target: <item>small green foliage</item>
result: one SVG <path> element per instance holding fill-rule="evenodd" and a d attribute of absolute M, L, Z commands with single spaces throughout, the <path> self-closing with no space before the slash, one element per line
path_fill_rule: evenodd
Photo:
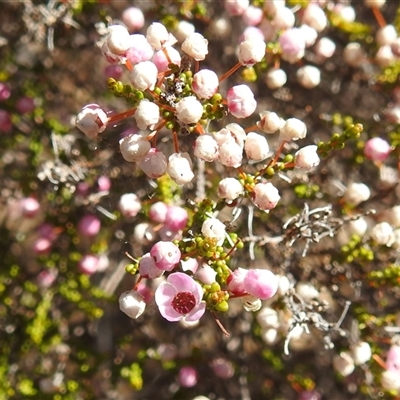
<path fill-rule="evenodd" d="M 123 367 L 121 370 L 121 377 L 128 379 L 132 387 L 137 391 L 141 390 L 143 385 L 142 370 L 142 369 L 138 363 L 133 363 L 128 367 Z"/>
<path fill-rule="evenodd" d="M 305 184 L 299 183 L 301 184 L 296 184 L 293 189 L 297 197 L 302 199 L 304 198 L 308 199 L 315 198 L 316 195 L 320 192 L 320 188 L 318 185 L 314 184 L 313 185 Z"/>
<path fill-rule="evenodd" d="M 392 264 L 380 270 L 375 270 L 368 273 L 367 278 L 371 283 L 374 287 L 387 286 L 400 287 L 400 266 L 398 265 Z"/>

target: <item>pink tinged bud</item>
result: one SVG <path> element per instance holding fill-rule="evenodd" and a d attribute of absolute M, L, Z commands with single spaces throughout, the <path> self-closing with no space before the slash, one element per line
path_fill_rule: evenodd
<path fill-rule="evenodd" d="M 154 56 L 152 60 L 152 61 L 156 66 L 159 72 L 163 72 L 168 70 L 169 68 L 169 64 L 171 63 L 175 65 L 180 66 L 181 64 L 181 56 L 179 52 L 174 48 L 170 46 L 169 46 L 157 51 Z M 166 53 L 168 54 L 168 58 L 167 59 Z"/>
<path fill-rule="evenodd" d="M 261 121 L 257 122 L 257 126 L 264 132 L 270 134 L 270 133 L 274 133 L 281 129 L 285 124 L 285 121 L 275 113 L 273 112 L 267 111 L 263 111 L 259 114 L 260 118 L 260 120 Z"/>
<path fill-rule="evenodd" d="M 266 183 L 259 183 L 254 186 L 253 193 L 253 197 L 252 201 L 260 210 L 268 211 L 276 207 L 277 204 L 280 199 L 279 190 L 274 187 L 272 183 L 268 182 Z"/>
<path fill-rule="evenodd" d="M 130 73 L 130 79 L 134 87 L 142 91 L 149 89 L 152 90 L 154 89 L 157 82 L 158 69 L 155 64 L 150 61 L 143 61 L 135 65 Z"/>
<path fill-rule="evenodd" d="M 144 35 L 140 34 L 134 34 L 130 36 L 130 44 L 129 48 L 126 52 L 126 58 L 134 65 L 142 62 L 151 60 L 154 54 L 154 50 Z"/>
<path fill-rule="evenodd" d="M 147 100 L 148 99 L 143 99 L 139 104 L 134 115 L 137 125 L 140 130 L 144 130 L 148 128 L 153 129 L 158 122 L 160 117 L 160 113 L 159 106 L 156 104 Z"/>
<path fill-rule="evenodd" d="M 392 371 L 397 373 L 400 380 L 400 345 L 392 345 L 389 350 L 386 357 L 386 364 L 387 370 Z"/>
<path fill-rule="evenodd" d="M 237 168 L 241 166 L 243 157 L 243 148 L 236 143 L 232 138 L 222 144 L 219 149 L 219 155 L 218 159 L 220 163 L 226 166 L 229 167 Z"/>
<path fill-rule="evenodd" d="M 194 156 L 200 159 L 208 162 L 212 162 L 217 159 L 219 154 L 218 151 L 218 144 L 212 136 L 208 134 L 205 134 L 198 136 L 195 142 L 194 147 Z"/>
<path fill-rule="evenodd" d="M 196 369 L 187 366 L 185 367 L 180 368 L 178 376 L 178 381 L 180 385 L 180 386 L 189 388 L 190 387 L 194 387 L 197 383 L 198 379 L 198 375 Z"/>
<path fill-rule="evenodd" d="M 202 69 L 193 76 L 192 88 L 193 92 L 197 95 L 198 98 L 203 99 L 208 99 L 212 97 L 216 93 L 219 86 L 219 81 L 218 77 L 214 71 L 206 69 Z"/>
<path fill-rule="evenodd" d="M 246 294 L 247 292 L 244 285 L 244 280 L 248 272 L 248 270 L 241 268 L 237 268 L 237 269 L 233 271 L 229 277 L 227 279 L 227 287 L 229 291 L 230 292 L 234 295 L 237 296 L 241 296 Z"/>
<path fill-rule="evenodd" d="M 238 16 L 243 15 L 244 12 L 248 9 L 250 2 L 249 0 L 225 0 L 224 5 L 225 9 L 230 16 Z"/>
<path fill-rule="evenodd" d="M 119 63 L 123 61 L 125 59 L 124 56 L 120 56 L 111 52 L 108 46 L 106 40 L 101 46 L 100 50 L 104 58 L 108 63 L 113 64 Z"/>
<path fill-rule="evenodd" d="M 320 161 L 320 159 L 317 153 L 318 147 L 315 145 L 308 145 L 310 146 L 305 146 L 305 147 L 296 152 L 294 161 L 295 163 L 295 167 L 307 170 L 309 170 L 319 165 Z"/>
<path fill-rule="evenodd" d="M 186 260 L 181 260 L 181 266 L 183 271 L 185 272 L 189 272 L 189 271 L 195 274 L 199 267 L 198 261 L 194 258 L 189 258 Z"/>
<path fill-rule="evenodd" d="M 130 290 L 131 291 L 126 291 L 121 294 L 119 298 L 119 309 L 123 312 L 129 317 L 133 319 L 136 319 L 142 315 L 145 309 L 146 304 L 142 296 L 136 291 Z"/>
<path fill-rule="evenodd" d="M 155 264 L 158 268 L 162 270 L 169 271 L 173 270 L 175 266 L 179 263 L 181 257 L 181 253 L 178 247 L 174 243 L 166 241 L 160 241 L 153 245 L 150 251 L 150 254 L 153 259 Z"/>
<path fill-rule="evenodd" d="M 151 144 L 146 140 L 144 134 L 133 134 L 123 138 L 119 141 L 120 149 L 122 155 L 125 160 L 129 162 L 141 162 L 148 154 L 151 148 Z"/>
<path fill-rule="evenodd" d="M 204 314 L 206 306 L 204 301 L 202 301 L 203 293 L 202 287 L 194 280 L 184 273 L 177 272 L 169 275 L 166 282 L 160 284 L 155 293 L 155 301 L 162 316 L 169 321 L 174 322 L 182 319 L 189 322 L 198 321 Z"/>
<path fill-rule="evenodd" d="M 201 61 L 205 59 L 205 58 L 208 53 L 208 41 L 199 33 L 195 32 L 189 36 L 185 39 L 181 46 L 182 51 L 183 51 L 188 55 L 193 58 L 197 61 Z"/>
<path fill-rule="evenodd" d="M 296 118 L 291 118 L 287 120 L 283 126 L 280 131 L 280 139 L 283 141 L 289 141 L 294 140 L 294 141 L 305 138 L 307 132 L 307 128 L 305 124 L 300 120 Z"/>
<path fill-rule="evenodd" d="M 276 30 L 286 30 L 293 27 L 295 23 L 295 16 L 292 10 L 287 7 L 281 7 L 279 8 L 278 8 L 274 16 L 272 23 Z"/>
<path fill-rule="evenodd" d="M 164 272 L 163 270 L 157 267 L 150 253 L 145 253 L 142 257 L 139 262 L 139 270 L 140 276 L 141 276 L 148 279 L 154 279 L 161 276 Z"/>
<path fill-rule="evenodd" d="M 243 282 L 244 287 L 247 293 L 259 299 L 264 300 L 268 299 L 274 296 L 277 291 L 278 287 L 278 279 L 271 271 L 264 269 L 255 269 L 253 270 L 249 270 L 245 276 Z"/>
<path fill-rule="evenodd" d="M 364 50 L 360 44 L 355 42 L 352 42 L 347 44 L 343 51 L 343 60 L 349 65 L 353 67 L 357 67 L 361 65 L 366 62 L 367 58 L 367 56 Z"/>
<path fill-rule="evenodd" d="M 223 179 L 219 182 L 218 189 L 218 196 L 229 201 L 232 201 L 236 199 L 243 194 L 244 188 L 242 184 L 235 178 L 228 177 Z"/>
<path fill-rule="evenodd" d="M 247 26 L 249 27 L 246 27 L 242 34 L 239 38 L 239 43 L 240 43 L 247 40 L 252 40 L 265 41 L 265 37 L 263 31 L 260 29 L 256 27 L 252 26 Z"/>
<path fill-rule="evenodd" d="M 79 222 L 77 228 L 78 232 L 82 235 L 91 237 L 95 236 L 99 233 L 101 226 L 101 222 L 99 218 L 93 215 L 87 215 L 83 217 L 82 217 Z"/>
<path fill-rule="evenodd" d="M 134 217 L 138 214 L 141 209 L 141 204 L 139 199 L 137 195 L 133 193 L 126 193 L 120 197 L 119 204 L 118 202 L 118 207 L 124 217 Z"/>
<path fill-rule="evenodd" d="M 10 113 L 5 110 L 1 110 L 0 108 L 0 132 L 7 133 L 12 130 L 12 122 Z"/>
<path fill-rule="evenodd" d="M 56 229 L 53 225 L 46 223 L 44 223 L 38 227 L 38 232 L 40 236 L 45 238 L 51 241 L 53 241 L 57 238 L 57 234 Z"/>
<path fill-rule="evenodd" d="M 321 395 L 319 392 L 312 390 L 307 390 L 301 392 L 298 397 L 297 400 L 321 400 Z"/>
<path fill-rule="evenodd" d="M 33 244 L 33 251 L 37 254 L 45 254 L 49 253 L 50 250 L 52 245 L 52 241 L 48 238 L 44 237 L 38 237 Z"/>
<path fill-rule="evenodd" d="M 140 167 L 145 174 L 149 177 L 153 179 L 159 178 L 165 174 L 167 170 L 167 160 L 164 154 L 160 151 L 154 148 L 151 148 L 148 153 L 140 163 Z"/>
<path fill-rule="evenodd" d="M 322 10 L 320 6 L 310 3 L 306 8 L 303 13 L 302 18 L 302 22 L 314 28 L 317 32 L 321 32 L 327 25 L 327 18 L 324 11 Z"/>
<path fill-rule="evenodd" d="M 91 275 L 98 271 L 100 264 L 99 257 L 92 255 L 88 254 L 90 255 L 86 255 L 81 258 L 78 264 L 78 268 L 80 272 L 87 275 Z"/>
<path fill-rule="evenodd" d="M 201 231 L 204 237 L 207 238 L 215 238 L 218 246 L 221 246 L 225 240 L 226 236 L 226 227 L 224 223 L 223 223 L 219 220 L 213 217 L 205 220 L 202 225 Z"/>
<path fill-rule="evenodd" d="M 108 27 L 109 33 L 106 39 L 107 46 L 111 52 L 117 55 L 124 55 L 130 46 L 130 36 L 128 30 L 124 26 L 120 25 L 112 25 Z"/>
<path fill-rule="evenodd" d="M 21 211 L 23 216 L 28 218 L 32 218 L 36 216 L 39 213 L 40 209 L 40 205 L 38 201 L 35 198 L 31 197 L 26 197 L 28 198 L 21 199 L 20 202 Z"/>
<path fill-rule="evenodd" d="M 149 216 L 152 221 L 159 223 L 164 223 L 165 221 L 167 212 L 169 208 L 167 204 L 163 202 L 159 201 L 151 205 L 149 211 Z"/>
<path fill-rule="evenodd" d="M 321 73 L 319 69 L 319 68 L 312 66 L 308 65 L 299 68 L 296 73 L 297 80 L 301 86 L 305 88 L 310 89 L 315 87 L 319 85 L 321 81 Z"/>
<path fill-rule="evenodd" d="M 263 59 L 265 55 L 266 45 L 264 40 L 248 39 L 239 44 L 239 51 L 238 58 L 240 63 L 246 67 L 250 67 L 259 62 Z"/>
<path fill-rule="evenodd" d="M 100 191 L 109 191 L 111 187 L 111 181 L 109 177 L 104 175 L 102 176 L 100 176 L 97 181 L 98 189 Z"/>
<path fill-rule="evenodd" d="M 234 374 L 234 369 L 233 364 L 229 361 L 223 358 L 215 358 L 211 363 L 210 365 L 212 369 L 216 376 L 222 379 L 227 379 L 231 378 Z"/>
<path fill-rule="evenodd" d="M 99 105 L 95 104 L 90 104 L 85 106 L 82 110 L 77 116 L 75 121 L 76 127 L 82 131 L 86 136 L 90 138 L 94 138 L 98 135 L 105 130 L 108 122 L 108 118 L 105 112 Z"/>
<path fill-rule="evenodd" d="M 4 101 L 8 99 L 10 97 L 11 93 L 11 92 L 10 88 L 8 84 L 3 82 L 0 82 L 0 101 Z"/>
<path fill-rule="evenodd" d="M 123 23 L 125 24 L 130 32 L 138 31 L 143 27 L 145 23 L 145 19 L 143 13 L 140 8 L 134 7 L 129 7 L 123 11 L 121 18 Z"/>
<path fill-rule="evenodd" d="M 388 142 L 378 137 L 370 139 L 366 142 L 364 149 L 364 155 L 369 159 L 373 161 L 385 161 L 390 154 L 391 148 Z"/>
<path fill-rule="evenodd" d="M 154 50 L 159 50 L 163 47 L 168 46 L 172 46 L 177 42 L 173 35 L 169 34 L 165 26 L 157 22 L 153 22 L 148 28 L 146 33 L 146 37 L 148 41 Z"/>
<path fill-rule="evenodd" d="M 231 114 L 237 118 L 246 118 L 250 116 L 255 110 L 257 106 L 257 103 L 251 90 L 247 85 L 237 85 L 228 90 L 227 95 L 228 110 Z"/>
<path fill-rule="evenodd" d="M 201 118 L 203 114 L 203 107 L 201 103 L 197 99 L 195 96 L 189 96 L 183 98 L 177 103 L 176 108 L 176 116 L 179 121 L 185 124 L 196 124 Z"/>
<path fill-rule="evenodd" d="M 315 29 L 308 25 L 304 24 L 299 27 L 299 32 L 303 35 L 305 42 L 305 47 L 307 48 L 315 44 L 316 41 L 318 37 L 318 33 Z"/>
<path fill-rule="evenodd" d="M 193 179 L 194 175 L 192 168 L 192 163 L 190 157 L 188 153 L 173 153 L 168 160 L 167 173 L 178 185 L 182 185 L 188 183 Z"/>
<path fill-rule="evenodd" d="M 249 132 L 246 139 L 244 148 L 248 158 L 255 161 L 259 161 L 263 160 L 268 157 L 269 151 L 269 146 L 267 141 L 265 137 L 261 135 L 254 132 Z"/>
<path fill-rule="evenodd" d="M 54 268 L 50 268 L 52 269 L 46 269 L 40 272 L 36 280 L 38 284 L 41 288 L 49 288 L 55 281 L 57 277 L 58 273 L 58 271 Z"/>
<path fill-rule="evenodd" d="M 139 244 L 143 245 L 147 245 L 153 242 L 155 238 L 156 234 L 153 227 L 148 223 L 147 222 L 143 222 L 136 225 L 135 224 L 133 235 L 134 240 Z"/>
<path fill-rule="evenodd" d="M 301 59 L 304 55 L 305 48 L 306 44 L 305 41 L 304 36 L 298 28 L 291 28 L 282 33 L 278 40 L 282 50 L 282 58 L 290 63 L 294 63 Z"/>
<path fill-rule="evenodd" d="M 255 26 L 260 24 L 263 18 L 263 11 L 261 8 L 253 6 L 250 5 L 245 11 L 242 15 L 242 19 L 246 26 Z"/>
<path fill-rule="evenodd" d="M 24 97 L 19 98 L 16 104 L 16 110 L 22 114 L 26 114 L 31 113 L 35 110 L 35 101 L 33 98 L 26 96 L 22 96 Z"/>
<path fill-rule="evenodd" d="M 188 212 L 183 207 L 177 206 L 169 206 L 165 218 L 165 224 L 169 229 L 173 231 L 177 231 L 181 230 L 185 228 L 188 220 Z"/>
<path fill-rule="evenodd" d="M 200 268 L 199 267 L 195 275 L 195 279 L 201 282 L 201 283 L 210 285 L 216 281 L 216 272 L 212 267 L 205 263 L 204 262 Z"/>

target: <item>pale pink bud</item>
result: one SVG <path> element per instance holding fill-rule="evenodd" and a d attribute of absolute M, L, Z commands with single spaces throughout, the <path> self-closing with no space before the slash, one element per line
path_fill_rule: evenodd
<path fill-rule="evenodd" d="M 231 114 L 237 118 L 246 118 L 250 116 L 255 110 L 257 106 L 257 103 L 251 90 L 247 85 L 241 84 L 243 85 L 237 85 L 229 89 L 227 93 L 227 97 L 228 109 Z"/>
<path fill-rule="evenodd" d="M 180 386 L 190 388 L 188 387 L 192 387 L 196 385 L 198 380 L 198 375 L 196 369 L 192 367 L 186 366 L 187 367 L 183 367 L 179 370 L 178 379 Z"/>
<path fill-rule="evenodd" d="M 268 211 L 276 207 L 277 204 L 280 199 L 279 191 L 271 182 L 267 182 L 265 183 L 259 183 L 254 186 L 253 193 L 253 197 L 252 201 L 260 210 Z"/>
<path fill-rule="evenodd" d="M 370 190 L 368 186 L 362 183 L 358 183 L 354 182 L 349 184 L 344 195 L 344 200 L 349 204 L 353 206 L 356 206 L 362 202 L 367 200 L 369 199 L 371 194 Z"/>
<path fill-rule="evenodd" d="M 247 293 L 244 286 L 244 280 L 248 272 L 248 270 L 239 267 L 232 272 L 227 279 L 227 287 L 229 291 L 233 294 L 237 296 L 239 296 L 243 295 Z"/>
<path fill-rule="evenodd" d="M 106 41 L 108 47 L 111 52 L 117 55 L 124 55 L 130 46 L 130 35 L 128 31 L 124 26 L 120 25 L 112 25 L 108 27 L 109 33 L 107 36 Z"/>
<path fill-rule="evenodd" d="M 153 102 L 146 100 L 148 99 L 144 99 L 140 101 L 140 102 L 135 112 L 134 117 L 139 129 L 144 130 L 148 128 L 152 129 L 158 122 L 160 117 L 160 113 L 159 106 Z"/>
<path fill-rule="evenodd" d="M 154 51 L 150 44 L 147 40 L 145 36 L 141 34 L 131 34 L 130 37 L 130 46 L 125 55 L 128 61 L 129 60 L 133 66 L 134 65 L 141 62 L 148 61 L 153 57 Z"/>
<path fill-rule="evenodd" d="M 153 227 L 149 223 L 145 222 L 135 225 L 133 233 L 134 242 L 143 245 L 147 245 L 151 243 L 155 238 L 156 234 Z"/>
<path fill-rule="evenodd" d="M 44 237 L 38 237 L 34 242 L 32 248 L 35 253 L 40 254 L 47 254 L 50 250 L 52 245 L 52 241 L 48 238 Z"/>
<path fill-rule="evenodd" d="M 19 113 L 24 114 L 32 113 L 35 109 L 35 100 L 32 98 L 27 96 L 23 96 L 18 99 L 16 105 L 15 104 L 16 109 Z"/>
<path fill-rule="evenodd" d="M 301 67 L 297 70 L 296 74 L 297 80 L 301 86 L 305 88 L 310 89 L 315 87 L 318 86 L 321 80 L 321 74 L 320 69 L 314 66 L 307 65 L 302 67 Z"/>
<path fill-rule="evenodd" d="M 386 46 L 381 46 L 376 53 L 374 58 L 377 64 L 382 67 L 386 67 L 390 65 L 395 60 L 395 56 L 392 51 L 392 49 L 390 45 L 384 45 Z"/>
<path fill-rule="evenodd" d="M 197 270 L 195 274 L 195 279 L 201 282 L 201 283 L 210 285 L 211 284 L 216 281 L 216 273 L 214 269 L 209 265 L 205 263 L 203 263 Z"/>
<path fill-rule="evenodd" d="M 269 146 L 267 141 L 265 137 L 261 135 L 254 132 L 249 132 L 246 139 L 244 148 L 248 158 L 255 161 L 260 161 L 264 159 L 268 156 L 269 150 Z"/>
<path fill-rule="evenodd" d="M 290 63 L 294 63 L 300 60 L 304 55 L 306 43 L 305 42 L 304 36 L 301 31 L 297 28 L 292 28 L 287 30 L 281 34 L 278 40 L 282 50 L 282 58 Z"/>
<path fill-rule="evenodd" d="M 162 270 L 169 271 L 173 270 L 175 266 L 179 263 L 181 257 L 181 253 L 179 248 L 173 243 L 168 241 L 160 241 L 153 245 L 150 251 L 150 254 L 153 259 L 155 264 L 158 268 Z"/>
<path fill-rule="evenodd" d="M 176 116 L 179 121 L 185 124 L 195 124 L 201 119 L 203 112 L 203 107 L 201 103 L 197 99 L 195 96 L 189 96 L 183 98 L 177 103 L 176 108 Z"/>
<path fill-rule="evenodd" d="M 204 237 L 207 238 L 213 238 L 217 239 L 217 246 L 221 246 L 225 240 L 226 234 L 226 227 L 224 223 L 223 223 L 219 220 L 213 217 L 205 220 L 202 225 L 201 231 Z"/>
<path fill-rule="evenodd" d="M 219 154 L 218 151 L 218 144 L 212 136 L 208 134 L 204 134 L 197 137 L 194 146 L 194 153 L 195 157 L 208 162 L 212 162 L 216 160 Z"/>
<path fill-rule="evenodd" d="M 187 21 L 181 20 L 180 20 L 177 25 L 174 31 L 175 36 L 179 42 L 183 42 L 186 38 L 187 37 L 194 33 L 195 33 L 195 26 L 191 23 Z"/>
<path fill-rule="evenodd" d="M 165 26 L 157 22 L 153 22 L 149 27 L 146 33 L 146 37 L 148 41 L 154 50 L 159 50 L 165 46 L 171 46 L 177 42 L 173 35 L 169 34 Z"/>
<path fill-rule="evenodd" d="M 98 256 L 89 254 L 90 255 L 86 255 L 81 258 L 78 264 L 78 268 L 80 272 L 87 275 L 91 275 L 98 271 L 100 263 L 99 261 L 99 257 Z"/>
<path fill-rule="evenodd" d="M 185 184 L 189 182 L 193 179 L 194 175 L 192 168 L 192 163 L 189 154 L 185 152 L 186 153 L 174 153 L 169 157 L 168 162 L 167 172 L 170 177 L 179 185 Z"/>
<path fill-rule="evenodd" d="M 0 101 L 4 101 L 6 100 L 10 97 L 11 93 L 11 91 L 9 85 L 3 82 L 0 82 Z"/>
<path fill-rule="evenodd" d="M 264 33 L 263 33 L 261 29 L 258 28 L 253 26 L 248 26 L 250 27 L 246 27 L 243 33 L 239 38 L 239 43 L 249 40 L 265 41 Z"/>
<path fill-rule="evenodd" d="M 219 80 L 217 75 L 214 71 L 207 69 L 203 69 L 194 74 L 193 78 L 192 87 L 193 92 L 197 95 L 198 98 L 203 99 L 208 99 L 212 97 L 217 91 L 219 86 Z"/>
<path fill-rule="evenodd" d="M 250 269 L 244 277 L 243 284 L 246 292 L 251 295 L 262 300 L 268 299 L 274 296 L 277 291 L 278 287 L 278 280 L 276 276 L 270 271 L 265 269 Z"/>
<path fill-rule="evenodd" d="M 181 49 L 188 55 L 198 61 L 204 60 L 208 52 L 208 41 L 199 33 L 195 32 L 186 38 L 182 44 Z"/>
<path fill-rule="evenodd" d="M 386 359 L 386 364 L 387 370 L 394 371 L 396 371 L 400 378 L 400 345 L 396 344 L 395 344 L 390 347 L 390 348 L 387 354 Z"/>
<path fill-rule="evenodd" d="M 181 230 L 185 228 L 188 220 L 188 214 L 187 210 L 182 207 L 178 206 L 170 206 L 167 210 L 165 218 L 165 224 L 167 227 L 173 231 L 177 231 Z"/>
<path fill-rule="evenodd" d="M 220 163 L 228 167 L 238 168 L 242 164 L 243 154 L 243 148 L 239 145 L 232 139 L 230 139 L 222 144 L 219 148 L 219 154 L 218 159 Z"/>
<path fill-rule="evenodd" d="M 357 67 L 362 65 L 366 61 L 367 57 L 365 52 L 364 50 L 359 43 L 352 42 L 347 44 L 343 51 L 343 60 L 349 65 L 353 67 Z"/>
<path fill-rule="evenodd" d="M 135 65 L 130 73 L 130 79 L 134 87 L 138 89 L 143 91 L 148 89 L 153 90 L 157 82 L 158 69 L 155 64 L 150 61 L 144 61 Z"/>
<path fill-rule="evenodd" d="M 164 154 L 160 151 L 154 148 L 151 148 L 148 153 L 140 163 L 140 167 L 145 174 L 149 177 L 155 179 L 160 177 L 166 173 L 167 169 L 167 160 Z"/>
<path fill-rule="evenodd" d="M 369 159 L 376 161 L 382 161 L 386 160 L 390 153 L 391 148 L 388 142 L 384 140 L 379 137 L 374 138 L 370 139 L 366 142 L 364 149 L 364 155 Z"/>
<path fill-rule="evenodd" d="M 121 63 L 125 60 L 124 56 L 122 56 L 115 54 L 112 52 L 110 50 L 107 44 L 107 41 L 103 42 L 100 48 L 102 54 L 106 61 L 111 64 L 120 63 Z"/>
<path fill-rule="evenodd" d="M 304 24 L 299 27 L 299 33 L 303 35 L 305 42 L 305 47 L 307 48 L 315 44 L 316 41 L 318 37 L 318 33 L 315 29 L 310 26 L 306 24 Z"/>
<path fill-rule="evenodd" d="M 169 208 L 167 204 L 161 201 L 160 201 L 151 205 L 149 211 L 149 216 L 152 221 L 159 223 L 164 223 L 166 218 L 166 216 L 168 209 Z"/>
<path fill-rule="evenodd" d="M 287 7 L 281 7 L 276 10 L 272 23 L 276 30 L 285 30 L 293 27 L 295 23 L 295 16 L 292 10 Z"/>
<path fill-rule="evenodd" d="M 219 183 L 218 188 L 218 196 L 229 201 L 232 201 L 236 199 L 241 195 L 243 194 L 244 188 L 242 184 L 235 178 L 231 177 L 230 177 L 222 179 Z"/>
<path fill-rule="evenodd" d="M 321 32 L 326 27 L 328 22 L 325 13 L 321 8 L 321 7 L 315 4 L 311 3 L 306 8 L 303 13 L 302 18 L 302 22 L 314 28 L 317 32 Z"/>
<path fill-rule="evenodd" d="M 144 134 L 134 134 L 123 138 L 119 141 L 120 149 L 122 155 L 125 160 L 129 162 L 140 162 L 146 157 L 150 150 L 151 146 L 149 142 L 145 138 Z"/>
<path fill-rule="evenodd" d="M 171 63 L 180 67 L 181 63 L 181 56 L 179 52 L 174 48 L 170 46 L 166 47 L 157 51 L 153 57 L 152 61 L 156 66 L 159 72 L 163 72 L 169 70 L 169 64 Z M 168 58 L 167 56 L 168 53 Z"/>
<path fill-rule="evenodd" d="M 225 8 L 225 9 L 230 16 L 239 16 L 241 15 L 248 9 L 250 2 L 249 0 L 225 0 L 224 4 Z"/>
<path fill-rule="evenodd" d="M 119 298 L 119 309 L 123 312 L 129 317 L 133 319 L 136 319 L 142 315 L 145 309 L 146 304 L 142 296 L 138 292 L 134 290 L 129 290 L 131 291 L 126 291 L 121 294 Z"/>
<path fill-rule="evenodd" d="M 142 257 L 139 262 L 139 272 L 140 276 L 141 276 L 148 279 L 154 279 L 161 276 L 164 272 L 163 270 L 157 267 L 153 259 L 150 254 L 151 253 L 147 253 L 142 256 Z"/>
<path fill-rule="evenodd" d="M 143 13 L 140 8 L 134 7 L 129 7 L 123 11 L 121 18 L 123 23 L 125 24 L 130 32 L 138 31 L 143 27 L 145 23 L 145 19 Z"/>
<path fill-rule="evenodd" d="M 243 149 L 246 138 L 246 133 L 244 129 L 240 125 L 236 123 L 230 123 L 224 128 L 214 134 L 215 137 L 219 145 L 221 145 L 226 142 L 232 139 Z"/>
<path fill-rule="evenodd" d="M 34 218 L 39 213 L 40 209 L 40 204 L 35 198 L 31 197 L 27 197 L 20 200 L 20 204 L 21 210 L 23 216 L 29 218 Z"/>
<path fill-rule="evenodd" d="M 263 12 L 261 8 L 250 5 L 245 11 L 242 15 L 242 19 L 246 26 L 255 26 L 260 24 L 263 18 Z"/>
<path fill-rule="evenodd" d="M 280 131 L 280 139 L 283 141 L 289 141 L 294 140 L 294 141 L 305 138 L 307 131 L 306 125 L 300 120 L 296 118 L 291 118 L 287 120 L 283 126 Z"/>
<path fill-rule="evenodd" d="M 234 368 L 231 362 L 225 359 L 220 357 L 221 358 L 217 358 L 213 359 L 210 365 L 212 369 L 216 376 L 222 379 L 227 379 L 231 378 L 234 374 Z"/>
<path fill-rule="evenodd" d="M 126 193 L 121 196 L 118 205 L 119 210 L 120 210 L 122 215 L 126 217 L 134 217 L 138 214 L 141 209 L 141 204 L 140 200 L 136 194 L 132 193 Z"/>
<path fill-rule="evenodd" d="M 104 175 L 103 175 L 98 178 L 97 183 L 98 189 L 100 192 L 105 191 L 109 191 L 111 187 L 111 181 L 109 177 Z"/>
<path fill-rule="evenodd" d="M 379 46 L 389 45 L 393 43 L 397 38 L 398 37 L 396 29 L 393 25 L 387 25 L 383 27 L 382 27 L 377 31 L 376 36 L 376 42 L 377 42 Z"/>
<path fill-rule="evenodd" d="M 81 218 L 78 224 L 77 229 L 80 234 L 84 236 L 88 236 L 91 237 L 95 236 L 99 233 L 101 226 L 101 222 L 99 218 L 97 216 L 88 214 Z"/>
<path fill-rule="evenodd" d="M 264 40 L 259 40 L 250 38 L 240 43 L 239 48 L 238 58 L 240 63 L 246 67 L 250 67 L 259 62 L 263 59 L 265 55 L 266 45 Z"/>
<path fill-rule="evenodd" d="M 336 44 L 330 39 L 326 37 L 322 37 L 316 44 L 314 48 L 314 51 L 317 56 L 325 58 L 329 58 L 332 57 L 336 49 Z"/>
<path fill-rule="evenodd" d="M 105 130 L 108 122 L 108 118 L 105 112 L 99 105 L 95 104 L 90 104 L 85 106 L 82 110 L 77 116 L 75 122 L 76 127 L 82 131 L 87 137 L 91 138 L 95 138 L 97 135 Z"/>
<path fill-rule="evenodd" d="M 318 147 L 315 145 L 310 145 L 302 148 L 295 153 L 295 157 L 294 161 L 295 163 L 295 167 L 307 170 L 309 170 L 319 165 L 320 159 L 317 153 Z"/>
<path fill-rule="evenodd" d="M 261 121 L 257 122 L 257 126 L 264 132 L 270 134 L 270 133 L 274 133 L 281 129 L 284 125 L 285 121 L 274 112 L 267 111 L 263 111 L 259 113 L 260 119 L 260 120 Z"/>

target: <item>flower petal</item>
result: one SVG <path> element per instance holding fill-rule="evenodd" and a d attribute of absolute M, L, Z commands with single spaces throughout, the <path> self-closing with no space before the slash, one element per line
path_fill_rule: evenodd
<path fill-rule="evenodd" d="M 203 301 L 196 306 L 185 316 L 185 320 L 189 322 L 193 322 L 199 320 L 203 315 L 205 311 L 206 307 L 206 303 Z"/>
<path fill-rule="evenodd" d="M 155 301 L 158 307 L 162 306 L 167 305 L 171 307 L 171 303 L 177 292 L 175 288 L 171 284 L 167 282 L 162 282 L 156 290 L 155 295 Z"/>
<path fill-rule="evenodd" d="M 190 277 L 187 274 L 179 272 L 175 272 L 177 273 L 172 273 L 167 279 L 168 282 L 175 288 L 177 292 L 192 292 L 195 290 L 196 282 Z"/>
<path fill-rule="evenodd" d="M 160 314 L 166 319 L 171 322 L 175 322 L 180 320 L 185 316 L 174 310 L 174 308 L 170 305 L 160 305 L 159 308 Z"/>

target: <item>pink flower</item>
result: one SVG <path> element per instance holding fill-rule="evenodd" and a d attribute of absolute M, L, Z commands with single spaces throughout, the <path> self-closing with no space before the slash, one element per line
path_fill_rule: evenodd
<path fill-rule="evenodd" d="M 84 215 L 86 216 L 82 217 L 78 224 L 77 228 L 79 233 L 82 235 L 91 237 L 96 236 L 99 232 L 101 227 L 101 223 L 100 219 L 96 216 L 92 215 Z"/>
<path fill-rule="evenodd" d="M 90 254 L 87 254 L 82 257 L 78 264 L 78 268 L 80 272 L 87 275 L 91 275 L 98 271 L 100 263 L 99 258 L 98 256 Z"/>
<path fill-rule="evenodd" d="M 155 301 L 162 316 L 169 321 L 173 322 L 183 319 L 186 321 L 193 322 L 199 320 L 205 312 L 206 305 L 204 301 L 202 301 L 203 293 L 201 285 L 184 273 L 177 272 L 170 275 L 167 279 L 167 281 L 160 284 L 155 293 Z"/>
<path fill-rule="evenodd" d="M 237 85 L 228 90 L 227 95 L 228 108 L 229 112 L 237 118 L 245 118 L 251 115 L 255 110 L 257 106 L 257 103 L 251 90 L 248 86 L 243 84 L 244 85 Z"/>
<path fill-rule="evenodd" d="M 192 387 L 196 385 L 198 380 L 198 376 L 197 372 L 195 368 L 188 366 L 184 366 L 186 367 L 182 367 L 179 371 L 178 379 L 179 383 L 182 387 Z"/>
<path fill-rule="evenodd" d="M 384 161 L 388 157 L 391 150 L 390 146 L 388 142 L 378 137 L 370 139 L 366 142 L 364 149 L 364 153 L 367 158 L 376 161 Z"/>

